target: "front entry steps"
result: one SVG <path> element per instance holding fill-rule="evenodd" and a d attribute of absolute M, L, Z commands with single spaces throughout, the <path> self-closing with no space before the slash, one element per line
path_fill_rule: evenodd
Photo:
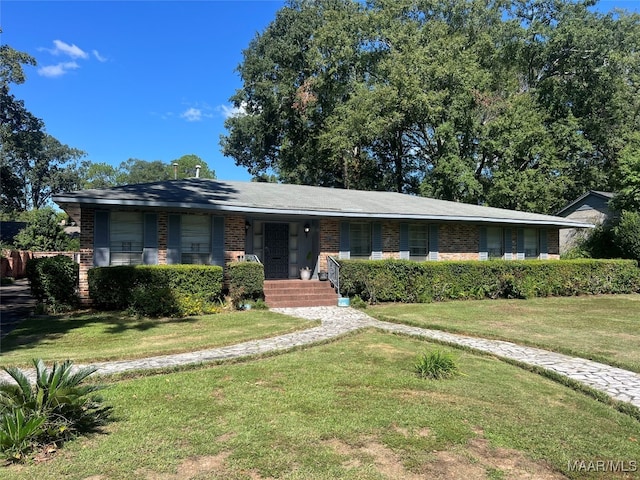
<path fill-rule="evenodd" d="M 265 280 L 264 287 L 265 302 L 271 308 L 301 307 L 324 306 L 336 306 L 338 301 L 338 295 L 335 290 L 328 281 L 308 280 Z"/>

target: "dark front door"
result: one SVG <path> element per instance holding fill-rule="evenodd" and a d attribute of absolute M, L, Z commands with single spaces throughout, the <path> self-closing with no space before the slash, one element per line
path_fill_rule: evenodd
<path fill-rule="evenodd" d="M 284 279 L 288 278 L 289 249 L 288 250 L 289 236 L 289 225 L 286 223 L 266 223 L 264 227 L 264 266 L 266 279 Z"/>

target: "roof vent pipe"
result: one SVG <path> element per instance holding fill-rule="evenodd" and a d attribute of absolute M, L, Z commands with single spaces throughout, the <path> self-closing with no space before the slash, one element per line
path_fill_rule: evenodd
<path fill-rule="evenodd" d="M 195 166 L 195 178 L 199 178 L 200 173 L 201 165 L 199 165 L 199 164 Z"/>

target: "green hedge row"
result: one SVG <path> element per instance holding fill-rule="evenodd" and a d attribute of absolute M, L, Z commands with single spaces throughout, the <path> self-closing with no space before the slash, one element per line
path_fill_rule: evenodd
<path fill-rule="evenodd" d="M 230 264 L 228 269 L 229 279 L 229 292 L 233 303 L 236 308 L 240 308 L 246 300 L 259 300 L 263 298 L 264 278 L 264 268 L 263 264 L 255 262 L 235 262 Z"/>
<path fill-rule="evenodd" d="M 222 299 L 223 275 L 223 267 L 196 265 L 169 265 L 139 266 L 117 266 L 92 268 L 88 273 L 89 294 L 96 308 L 108 310 L 129 310 L 133 313 L 148 316 L 185 316 L 216 312 Z"/>
<path fill-rule="evenodd" d="M 370 302 L 415 302 L 422 303 L 455 299 L 512 298 L 529 298 L 541 296 L 571 296 L 583 294 L 604 294 L 640 292 L 640 269 L 634 260 L 580 260 L 502 261 L 416 262 L 400 260 L 368 261 L 340 260 L 340 289 L 343 296 L 357 296 Z"/>
<path fill-rule="evenodd" d="M 79 277 L 79 266 L 69 257 L 62 255 L 52 257 L 29 259 L 26 265 L 26 274 L 29 280 L 32 294 L 37 300 L 45 304 L 47 308 L 54 312 L 74 308 L 78 302 L 77 288 Z"/>

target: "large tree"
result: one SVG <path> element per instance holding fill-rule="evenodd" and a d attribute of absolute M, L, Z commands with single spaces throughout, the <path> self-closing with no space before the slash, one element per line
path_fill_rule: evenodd
<path fill-rule="evenodd" d="M 82 188 L 105 188 L 122 185 L 170 180 L 175 178 L 182 179 L 194 177 L 196 173 L 196 166 L 200 165 L 200 178 L 216 179 L 215 172 L 209 168 L 206 162 L 196 155 L 189 154 L 167 163 L 158 160 L 150 161 L 132 158 L 120 163 L 118 168 L 106 163 L 99 163 L 83 162 L 82 169 Z"/>
<path fill-rule="evenodd" d="M 45 132 L 43 121 L 37 118 L 26 109 L 23 101 L 16 99 L 10 92 L 10 85 L 23 83 L 25 79 L 23 64 L 35 65 L 35 60 L 26 53 L 17 51 L 4 44 L 0 48 L 0 175 L 2 179 L 0 190 L 0 199 L 2 212 L 18 212 L 41 208 L 49 202 L 52 194 L 80 187 L 80 179 L 77 162 L 85 153 L 63 144 Z"/>
<path fill-rule="evenodd" d="M 211 170 L 205 161 L 198 156 L 193 154 L 188 154 L 176 159 L 169 163 L 168 170 L 171 178 L 182 179 L 194 177 L 196 173 L 196 167 L 199 166 L 199 177 L 201 178 L 216 179 L 215 171 Z"/>
<path fill-rule="evenodd" d="M 221 138 L 222 151 L 256 176 L 275 173 L 281 181 L 346 187 L 417 192 L 434 197 L 550 213 L 588 189 L 611 189 L 617 185 L 613 173 L 622 169 L 617 164 L 630 156 L 625 140 L 639 131 L 640 17 L 619 12 L 605 15 L 589 9 L 595 1 L 541 0 L 508 0 L 502 3 L 483 0 L 371 0 L 365 4 L 349 0 L 290 1 L 267 28 L 251 42 L 238 69 L 244 86 L 231 98 L 240 113 L 227 121 L 228 134 Z"/>

